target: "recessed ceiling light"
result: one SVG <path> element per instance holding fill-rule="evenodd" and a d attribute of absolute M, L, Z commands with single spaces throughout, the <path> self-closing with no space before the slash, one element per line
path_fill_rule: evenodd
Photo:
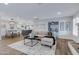
<path fill-rule="evenodd" d="M 35 16 L 34 19 L 39 18 Z"/>
<path fill-rule="evenodd" d="M 8 5 L 8 3 L 3 3 L 6 5 Z"/>
<path fill-rule="evenodd" d="M 38 17 L 35 16 L 34 19 L 37 20 L 38 20 Z"/>
<path fill-rule="evenodd" d="M 57 15 L 61 15 L 61 12 L 57 12 Z"/>

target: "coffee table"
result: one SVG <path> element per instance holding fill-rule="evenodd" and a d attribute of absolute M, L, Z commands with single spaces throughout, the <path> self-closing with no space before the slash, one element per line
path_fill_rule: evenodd
<path fill-rule="evenodd" d="M 30 42 L 27 42 L 27 43 L 24 41 L 24 45 L 27 45 L 31 47 L 35 46 L 38 43 L 38 40 L 34 38 L 28 38 L 30 40 Z M 29 45 L 28 44 L 29 44 Z"/>

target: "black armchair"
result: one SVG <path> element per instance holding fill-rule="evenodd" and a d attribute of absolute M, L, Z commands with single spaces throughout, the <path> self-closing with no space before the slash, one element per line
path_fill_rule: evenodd
<path fill-rule="evenodd" d="M 24 46 L 25 44 L 25 39 L 29 38 L 29 34 L 33 31 L 31 30 L 22 30 L 22 34 L 24 39 Z"/>

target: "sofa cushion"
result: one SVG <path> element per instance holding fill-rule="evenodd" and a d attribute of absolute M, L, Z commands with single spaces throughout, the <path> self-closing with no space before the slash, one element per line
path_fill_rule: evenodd
<path fill-rule="evenodd" d="M 47 36 L 47 32 L 37 32 L 37 34 L 36 35 L 40 37 L 42 37 Z"/>
<path fill-rule="evenodd" d="M 49 41 L 49 42 L 53 41 L 53 38 L 41 38 L 42 41 Z"/>

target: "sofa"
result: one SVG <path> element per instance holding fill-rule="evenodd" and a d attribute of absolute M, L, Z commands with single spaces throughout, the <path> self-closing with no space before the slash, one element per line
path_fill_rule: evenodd
<path fill-rule="evenodd" d="M 36 36 L 37 35 L 39 38 L 40 36 L 41 44 L 41 45 L 45 46 L 49 46 L 51 48 L 54 44 L 55 46 L 55 39 L 51 32 L 37 32 Z"/>
<path fill-rule="evenodd" d="M 36 32 L 36 36 L 43 37 L 48 35 L 48 33 L 47 32 L 39 31 L 41 32 Z"/>
<path fill-rule="evenodd" d="M 45 38 L 41 38 L 41 45 L 44 45 L 49 47 L 52 48 L 54 40 L 52 39 L 54 38 L 50 38 L 44 37 Z"/>

